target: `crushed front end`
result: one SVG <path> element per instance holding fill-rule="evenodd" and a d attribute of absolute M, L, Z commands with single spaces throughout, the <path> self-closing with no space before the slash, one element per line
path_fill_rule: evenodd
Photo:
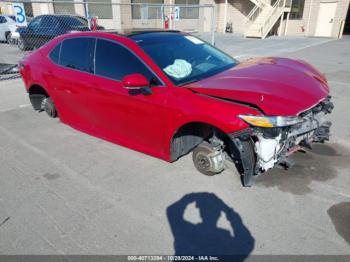
<path fill-rule="evenodd" d="M 242 166 L 243 174 L 247 182 L 246 186 L 252 185 L 252 176 L 263 173 L 277 165 L 283 166 L 286 168 L 290 167 L 292 163 L 288 157 L 292 154 L 304 148 L 311 148 L 311 144 L 315 142 L 323 143 L 325 141 L 329 140 L 331 122 L 327 119 L 327 115 L 331 113 L 334 107 L 329 96 L 312 108 L 303 112 L 295 117 L 293 117 L 239 116 L 245 121 L 250 124 L 251 128 L 242 133 L 232 135 L 231 138 L 236 147 L 240 148 L 240 144 L 244 141 L 250 140 L 255 152 L 255 161 L 254 165 L 246 161 L 245 151 L 239 151 Z M 255 172 L 247 172 L 253 168 Z"/>

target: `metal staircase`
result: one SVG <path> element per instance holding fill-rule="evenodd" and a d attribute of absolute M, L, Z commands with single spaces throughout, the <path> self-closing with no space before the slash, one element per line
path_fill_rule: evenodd
<path fill-rule="evenodd" d="M 244 37 L 260 38 L 264 39 L 268 34 L 272 28 L 285 12 L 290 12 L 291 4 L 291 0 L 278 0 L 272 5 L 263 0 L 249 0 L 255 4 L 254 8 L 250 12 L 247 17 L 247 30 Z"/>

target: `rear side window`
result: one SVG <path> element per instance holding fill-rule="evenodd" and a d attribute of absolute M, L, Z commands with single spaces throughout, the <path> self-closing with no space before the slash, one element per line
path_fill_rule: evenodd
<path fill-rule="evenodd" d="M 0 17 L 0 23 L 6 23 L 7 21 L 5 17 L 1 16 Z"/>
<path fill-rule="evenodd" d="M 100 39 L 97 39 L 96 53 L 95 58 L 95 74 L 101 76 L 109 78 L 116 80 L 121 80 L 125 76 L 129 74 L 136 73 L 140 73 L 144 75 L 148 80 L 153 82 L 156 81 L 154 76 L 146 66 L 132 53 L 124 47 L 114 42 Z"/>
<path fill-rule="evenodd" d="M 95 40 L 94 38 L 74 38 L 70 39 L 67 39 L 62 42 L 61 47 L 59 63 L 62 66 L 78 70 L 86 72 L 92 72 L 91 56 Z"/>
<path fill-rule="evenodd" d="M 49 56 L 53 63 L 54 62 L 55 64 L 59 64 L 59 57 L 60 53 L 61 43 L 59 44 L 50 52 Z"/>

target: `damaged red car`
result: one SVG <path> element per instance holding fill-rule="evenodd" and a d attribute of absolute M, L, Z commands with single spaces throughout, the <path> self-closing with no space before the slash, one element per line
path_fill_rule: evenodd
<path fill-rule="evenodd" d="M 198 171 L 209 176 L 223 172 L 228 161 L 233 161 L 241 175 L 243 186 L 251 186 L 254 182 L 254 177 L 263 173 L 277 165 L 290 166 L 289 156 L 303 147 L 309 147 L 314 142 L 323 142 L 329 139 L 330 123 L 326 116 L 334 109 L 329 94 L 329 88 L 326 78 L 312 66 L 302 61 L 276 57 L 260 58 L 239 62 L 221 51 L 192 35 L 175 31 L 150 31 L 124 34 L 97 32 L 70 33 L 56 38 L 24 58 L 19 65 L 21 74 L 34 109 L 47 112 L 50 117 L 59 117 L 62 122 L 89 134 L 171 162 L 192 151 L 193 161 Z"/>

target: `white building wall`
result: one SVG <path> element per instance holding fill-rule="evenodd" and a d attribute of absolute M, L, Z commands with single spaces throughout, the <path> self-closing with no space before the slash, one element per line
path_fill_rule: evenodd
<path fill-rule="evenodd" d="M 287 35 L 296 36 L 314 36 L 316 28 L 320 3 L 324 1 L 328 2 L 331 1 L 337 2 L 337 8 L 332 31 L 332 37 L 338 37 L 342 21 L 345 20 L 350 0 L 305 0 L 304 10 L 302 19 L 296 20 L 289 20 L 288 25 Z M 112 7 L 113 19 L 99 19 L 98 23 L 107 29 L 128 30 L 134 28 L 164 28 L 164 21 L 159 19 L 149 20 L 147 24 L 142 24 L 141 19 L 132 19 L 131 14 L 131 5 L 126 5 L 122 6 L 114 5 Z M 226 23 L 232 23 L 234 33 L 242 34 L 243 35 L 248 28 L 249 24 L 246 17 L 255 5 L 249 0 L 227 0 L 227 4 Z M 181 19 L 181 21 L 175 22 L 175 29 L 190 31 L 206 32 L 210 32 L 213 18 L 213 11 L 209 8 L 201 8 L 199 14 L 199 19 Z M 224 32 L 226 26 L 225 21 L 225 0 L 200 0 L 200 4 L 215 4 L 216 8 L 216 32 Z M 34 17 L 41 14 L 53 14 L 53 4 L 44 3 L 32 3 Z M 84 16 L 84 9 L 82 4 L 82 0 L 75 0 L 75 13 Z M 11 4 L 5 3 L 1 3 L 3 12 L 12 13 L 12 8 Z M 130 3 L 130 0 L 111 0 L 115 3 Z M 282 25 L 282 34 L 284 32 L 287 22 L 285 18 Z M 165 0 L 164 4 L 174 4 L 176 0 Z M 279 25 L 277 23 L 277 32 Z"/>
<path fill-rule="evenodd" d="M 315 36 L 315 32 L 316 30 L 319 10 L 321 2 L 337 2 L 337 7 L 335 17 L 333 24 L 332 35 L 330 36 L 336 38 L 338 37 L 342 21 L 345 20 L 350 0 L 306 0 L 305 2 L 303 15 L 302 19 L 294 20 L 289 20 L 287 30 L 287 35 L 292 36 L 311 36 L 309 37 Z M 285 28 L 287 20 L 284 19 L 282 27 L 282 31 L 283 33 Z"/>

